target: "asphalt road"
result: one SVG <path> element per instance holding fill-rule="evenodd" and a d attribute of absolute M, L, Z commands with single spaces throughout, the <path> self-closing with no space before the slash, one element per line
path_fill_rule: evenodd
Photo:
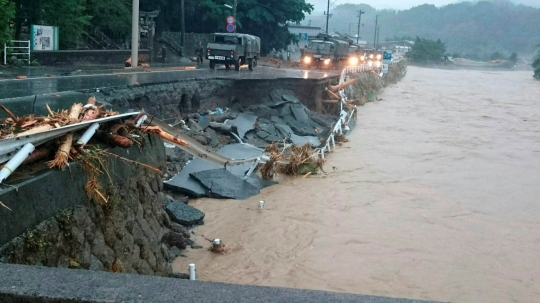
<path fill-rule="evenodd" d="M 215 70 L 205 69 L 140 72 L 132 72 L 128 71 L 119 73 L 89 74 L 48 77 L 39 77 L 29 78 L 21 80 L 17 79 L 8 79 L 0 80 L 0 99 L 14 98 L 35 95 L 39 95 L 70 91 L 78 91 L 88 89 L 97 89 L 105 87 L 154 83 L 171 82 L 192 79 L 219 78 L 228 79 L 265 79 L 288 78 L 309 78 L 314 79 L 327 77 L 332 75 L 336 75 L 336 71 L 321 72 L 323 71 L 276 68 L 259 66 L 252 72 L 248 71 L 246 66 L 239 71 L 220 69 Z"/>
<path fill-rule="evenodd" d="M 8 303 L 17 302 L 123 302 L 149 302 L 156 303 L 169 302 L 173 303 L 188 302 L 252 303 L 265 302 L 285 302 L 289 303 L 312 302 L 399 303 L 427 302 L 405 299 L 347 294 L 308 290 L 303 290 L 273 287 L 251 286 L 184 280 L 140 275 L 118 274 L 94 271 L 5 264 L 0 263 L 0 302 Z"/>

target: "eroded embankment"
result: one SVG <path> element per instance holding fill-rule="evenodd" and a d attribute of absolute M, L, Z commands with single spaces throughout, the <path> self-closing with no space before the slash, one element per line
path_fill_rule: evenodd
<path fill-rule="evenodd" d="M 114 159 L 108 159 L 109 176 L 105 177 L 107 186 L 102 193 L 108 197 L 108 203 L 103 204 L 88 198 L 85 189 L 87 178 L 79 165 L 72 165 L 64 171 L 45 171 L 43 165 L 22 168 L 9 183 L 17 188 L 3 188 L 0 194 L 0 200 L 12 209 L 0 208 L 2 235 L 1 261 L 24 264 L 161 275 L 171 275 L 170 262 L 188 245 L 200 247 L 189 240 L 190 235 L 185 227 L 201 221 L 199 220 L 182 225 L 171 222 L 171 212 L 167 213 L 164 208 L 172 202 L 170 197 L 163 193 L 163 175 L 156 174 Z M 336 78 L 319 80 L 293 79 L 263 80 L 200 80 L 140 86 L 110 88 L 93 93 L 98 101 L 129 108 L 144 109 L 149 113 L 163 118 L 186 119 L 191 114 L 220 106 L 242 111 L 250 106 L 271 100 L 270 92 L 282 89 L 293 92 L 307 106 L 315 110 L 325 111 L 322 102 L 324 89 Z M 165 153 L 162 141 L 149 136 L 142 146 L 113 152 L 159 168 L 165 173 Z M 173 164 L 186 162 L 190 157 L 180 159 L 169 158 Z M 32 99 L 20 107 L 21 110 L 33 108 Z M 192 132 L 193 137 L 205 138 L 205 131 Z M 23 112 L 16 112 L 16 116 L 27 114 Z"/>

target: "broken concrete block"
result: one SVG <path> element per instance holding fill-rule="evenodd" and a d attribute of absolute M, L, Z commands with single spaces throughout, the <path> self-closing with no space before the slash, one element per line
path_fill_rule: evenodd
<path fill-rule="evenodd" d="M 208 197 L 217 198 L 244 200 L 255 195 L 259 194 L 260 190 L 253 185 L 232 174 L 224 168 L 219 169 L 210 170 L 189 174 L 198 181 L 206 188 Z"/>
<path fill-rule="evenodd" d="M 172 221 L 180 224 L 186 226 L 190 226 L 201 223 L 204 218 L 205 214 L 197 209 L 184 203 L 180 201 L 174 201 L 166 206 L 166 211 L 169 215 Z"/>

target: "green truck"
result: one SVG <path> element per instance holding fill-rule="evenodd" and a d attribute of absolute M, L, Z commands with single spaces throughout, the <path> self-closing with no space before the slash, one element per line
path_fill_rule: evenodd
<path fill-rule="evenodd" d="M 308 67 L 315 66 L 319 68 L 330 67 L 338 67 L 343 65 L 349 57 L 349 42 L 331 37 L 325 34 L 319 34 L 316 39 L 310 41 L 310 42 L 302 51 L 302 62 Z"/>
<path fill-rule="evenodd" d="M 226 69 L 230 69 L 233 65 L 236 71 L 240 71 L 240 66 L 246 64 L 249 66 L 249 70 L 252 71 L 257 65 L 257 61 L 260 57 L 260 38 L 252 35 L 237 33 L 215 33 L 212 40 L 208 43 L 205 56 L 209 63 L 210 68 L 213 69 L 219 64 L 224 65 Z"/>

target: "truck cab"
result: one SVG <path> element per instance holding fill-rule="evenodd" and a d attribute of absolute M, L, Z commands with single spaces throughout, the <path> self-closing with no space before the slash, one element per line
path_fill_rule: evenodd
<path fill-rule="evenodd" d="M 316 39 L 311 41 L 302 52 L 302 62 L 308 67 L 315 65 L 320 68 L 325 67 L 336 66 L 348 58 L 349 46 L 348 42 L 335 39 L 324 38 L 322 39 Z"/>
<path fill-rule="evenodd" d="M 259 37 L 246 34 L 236 33 L 215 33 L 212 38 L 211 42 L 208 43 L 205 57 L 210 61 L 209 65 L 211 69 L 214 69 L 217 64 L 223 64 L 227 70 L 234 66 L 235 70 L 239 71 L 241 65 L 248 64 L 250 72 L 257 66 L 257 61 L 260 57 L 260 39 Z"/>

